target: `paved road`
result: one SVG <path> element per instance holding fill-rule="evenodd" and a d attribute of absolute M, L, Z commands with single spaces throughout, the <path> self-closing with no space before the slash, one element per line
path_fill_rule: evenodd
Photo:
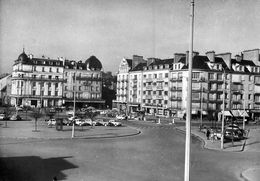
<path fill-rule="evenodd" d="M 135 127 L 143 132 L 139 135 L 130 137 L 118 138 L 94 139 L 82 139 L 42 140 L 38 139 L 16 140 L 5 140 L 3 137 L 0 141 L 1 161 L 1 175 L 11 180 L 32 180 L 43 181 L 52 180 L 52 176 L 57 176 L 58 180 L 83 181 L 120 181 L 124 180 L 131 181 L 179 181 L 183 180 L 184 170 L 184 134 L 180 132 L 168 125 L 163 126 L 154 124 L 153 125 L 139 124 L 136 122 L 128 122 L 128 126 Z M 259 163 L 258 155 L 253 152 L 241 153 L 220 152 L 203 149 L 199 140 L 193 138 L 191 146 L 191 180 L 198 181 L 206 181 L 210 180 L 215 181 L 234 181 L 241 180 L 240 175 L 241 171 L 250 166 Z"/>

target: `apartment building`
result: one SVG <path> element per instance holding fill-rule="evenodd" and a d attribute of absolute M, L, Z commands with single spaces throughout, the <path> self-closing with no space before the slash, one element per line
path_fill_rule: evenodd
<path fill-rule="evenodd" d="M 63 66 L 63 61 L 59 60 L 55 60 L 43 57 L 41 58 L 35 58 L 31 55 L 27 56 L 24 51 L 15 61 L 13 68 L 11 82 L 11 104 L 16 106 L 19 105 L 27 105 L 37 107 L 42 107 L 57 106 L 62 105 L 63 101 L 62 97 L 63 81 L 64 81 L 63 74 L 64 69 Z"/>
<path fill-rule="evenodd" d="M 101 73 L 102 65 L 96 57 L 92 56 L 84 62 L 80 61 L 79 62 L 66 60 L 61 57 L 56 60 L 44 57 L 40 58 L 34 58 L 32 54 L 28 55 L 23 51 L 15 62 L 13 66 L 11 81 L 11 104 L 16 106 L 25 105 L 36 107 L 48 107 L 66 105 L 70 105 L 74 100 L 74 93 L 75 95 L 76 104 L 80 106 L 84 104 L 100 107 L 104 102 L 101 95 L 102 91 L 102 75 Z"/>
<path fill-rule="evenodd" d="M 74 101 L 74 93 L 75 95 L 75 101 L 77 105 L 81 107 L 83 106 L 87 106 L 102 107 L 105 102 L 102 98 L 102 63 L 94 56 L 92 56 L 84 62 L 80 61 L 73 61 L 65 60 L 64 67 L 64 91 L 63 89 L 64 103 L 67 105 L 73 105 Z"/>
<path fill-rule="evenodd" d="M 217 119 L 218 113 L 222 111 L 225 104 L 225 109 L 230 111 L 237 116 L 241 116 L 237 110 L 245 110 L 250 117 L 258 120 L 260 116 L 260 70 L 259 49 L 241 51 L 241 55 L 237 55 L 233 58 L 230 52 L 217 54 L 213 51 L 206 52 L 206 55 L 201 55 L 197 52 L 193 52 L 192 93 L 192 115 L 202 116 L 206 116 L 210 119 Z M 178 53 L 174 54 L 174 58 L 164 60 L 152 58 L 146 60 L 146 64 L 143 62 L 136 66 L 139 70 L 132 68 L 123 76 L 128 77 L 128 81 L 134 82 L 136 77 L 141 86 L 138 90 L 142 93 L 141 100 L 137 100 L 137 103 L 140 104 L 139 109 L 145 110 L 146 114 L 152 114 L 166 116 L 172 116 L 185 117 L 187 105 L 188 77 L 188 52 L 185 53 Z M 132 103 L 130 100 L 135 100 L 135 93 L 128 91 L 127 98 L 126 107 L 131 107 Z M 126 89 L 133 90 L 134 83 L 129 85 Z M 128 109 L 129 112 L 136 111 L 133 109 Z M 119 94 L 116 99 L 119 100 Z M 122 76 L 119 72 L 118 76 Z"/>

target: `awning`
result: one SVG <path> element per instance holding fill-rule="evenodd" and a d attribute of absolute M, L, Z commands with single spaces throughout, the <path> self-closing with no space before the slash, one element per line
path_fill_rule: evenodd
<path fill-rule="evenodd" d="M 231 116 L 232 117 L 233 116 L 230 111 L 224 111 L 224 116 Z M 223 114 L 223 111 L 220 112 Z"/>
<path fill-rule="evenodd" d="M 239 110 L 241 118 L 242 117 L 245 117 L 243 116 L 248 117 L 249 117 L 248 113 L 244 110 Z"/>
<path fill-rule="evenodd" d="M 240 117 L 240 113 L 239 110 L 231 110 L 232 113 L 234 117 Z"/>

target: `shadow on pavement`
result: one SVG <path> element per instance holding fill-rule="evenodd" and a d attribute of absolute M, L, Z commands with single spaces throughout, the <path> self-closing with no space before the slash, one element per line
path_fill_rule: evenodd
<path fill-rule="evenodd" d="M 17 180 L 22 181 L 45 181 L 52 180 L 55 175 L 59 181 L 60 180 L 66 179 L 66 175 L 61 172 L 64 170 L 78 168 L 76 165 L 72 164 L 65 159 L 68 158 L 72 158 L 70 157 L 59 157 L 43 159 L 41 157 L 33 156 L 27 156 L 23 157 L 1 157 L 0 160 L 0 181 L 13 181 Z"/>

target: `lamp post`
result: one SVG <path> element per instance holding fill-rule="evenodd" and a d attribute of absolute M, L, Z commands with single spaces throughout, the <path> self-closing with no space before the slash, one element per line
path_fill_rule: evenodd
<path fill-rule="evenodd" d="M 201 111 L 200 109 L 200 130 L 202 128 L 203 116 L 203 94 L 202 81 L 203 81 L 201 77 L 200 84 L 201 93 L 200 98 L 201 100 L 200 107 Z"/>
<path fill-rule="evenodd" d="M 224 84 L 223 91 L 223 109 L 222 118 L 222 122 L 221 137 L 221 149 L 224 149 L 224 128 L 225 114 L 225 94 L 226 80 L 225 70 L 224 69 L 223 78 L 223 86 Z"/>
<path fill-rule="evenodd" d="M 244 91 L 244 95 L 243 108 L 243 130 L 245 130 L 245 93 Z"/>
<path fill-rule="evenodd" d="M 76 92 L 76 72 L 75 70 L 74 77 L 73 92 L 74 99 L 73 104 L 73 117 L 72 132 L 72 136 L 70 137 L 74 138 L 75 126 L 75 118 L 76 104 L 76 94 L 75 96 Z M 77 65 L 76 68 L 77 70 Z"/>
<path fill-rule="evenodd" d="M 193 42 L 194 23 L 194 0 L 191 0 L 191 5 L 190 3 L 191 8 L 190 21 L 190 40 L 189 55 L 189 59 L 188 66 L 189 64 L 188 73 L 188 85 L 187 104 L 187 109 L 186 128 L 186 132 L 185 151 L 185 164 L 184 179 L 185 181 L 189 181 L 190 177 L 190 148 L 191 130 L 191 124 L 190 126 L 191 120 L 192 101 L 192 68 Z"/>

